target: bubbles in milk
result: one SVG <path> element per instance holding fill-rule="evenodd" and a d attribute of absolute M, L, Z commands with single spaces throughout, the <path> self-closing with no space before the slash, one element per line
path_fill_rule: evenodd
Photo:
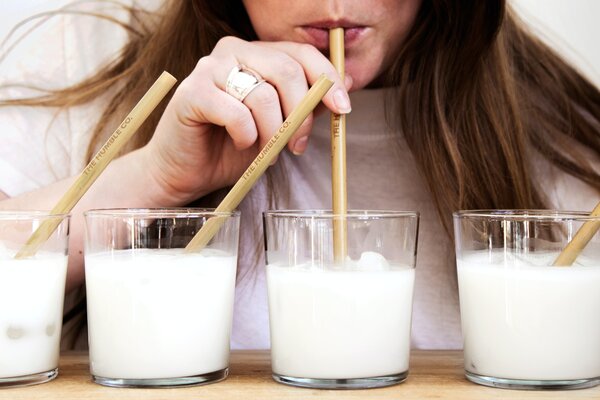
<path fill-rule="evenodd" d="M 361 254 L 360 259 L 356 263 L 357 269 L 362 270 L 381 271 L 386 270 L 390 268 L 388 261 L 380 254 L 376 252 L 366 251 Z"/>
<path fill-rule="evenodd" d="M 390 263 L 388 261 L 384 256 L 379 253 L 371 251 L 366 251 L 361 253 L 360 257 L 357 259 L 352 259 L 349 255 L 343 263 L 333 264 L 327 264 L 320 266 L 313 264 L 302 264 L 293 267 L 295 268 L 301 268 L 320 269 L 336 271 L 386 271 L 391 269 Z M 397 264 L 394 268 L 398 268 Z"/>
<path fill-rule="evenodd" d="M 10 250 L 0 242 L 0 378 L 20 376 L 48 371 L 57 367 L 65 280 L 67 268 L 67 258 L 64 254 L 39 251 L 34 257 L 23 259 L 14 259 L 14 250 Z"/>
<path fill-rule="evenodd" d="M 10 326 L 10 324 L 6 330 L 6 334 L 9 339 L 19 339 L 24 336 L 24 329 L 20 327 L 16 326 Z"/>

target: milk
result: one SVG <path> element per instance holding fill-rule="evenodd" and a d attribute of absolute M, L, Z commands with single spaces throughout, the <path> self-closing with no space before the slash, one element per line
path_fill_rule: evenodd
<path fill-rule="evenodd" d="M 570 267 L 550 267 L 557 254 L 533 254 L 526 256 L 505 255 L 501 252 L 490 255 L 486 252 L 475 252 L 458 259 L 458 276 L 464 345 L 465 370 L 478 375 L 500 378 L 528 380 L 567 380 L 600 377 L 600 262 L 578 257 L 579 264 Z"/>
<path fill-rule="evenodd" d="M 38 252 L 34 257 L 17 260 L 7 253 L 0 254 L 0 379 L 37 374 L 57 369 L 58 363 L 67 262 L 67 257 L 63 254 Z"/>
<path fill-rule="evenodd" d="M 91 373 L 95 376 L 107 378 L 138 379 L 170 378 L 192 376 L 223 370 L 228 367 L 230 334 L 232 318 L 236 265 L 236 257 L 221 252 L 205 250 L 200 253 L 184 254 L 182 250 L 149 249 L 136 249 L 86 255 L 86 277 Z"/>
<path fill-rule="evenodd" d="M 267 271 L 271 337 L 272 367 L 274 373 L 282 376 L 324 379 L 349 379 L 395 375 L 408 371 L 411 317 L 414 277 L 414 269 L 404 266 L 382 264 L 377 253 L 365 253 L 358 263 L 347 262 L 344 266 L 329 266 L 319 267 L 306 264 L 291 267 L 278 263 L 268 264 Z"/>

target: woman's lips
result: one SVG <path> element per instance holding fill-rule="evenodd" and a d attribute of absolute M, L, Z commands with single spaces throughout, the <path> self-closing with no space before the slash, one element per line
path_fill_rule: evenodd
<path fill-rule="evenodd" d="M 321 50 L 327 50 L 329 47 L 329 33 L 330 27 L 319 24 L 320 25 L 309 25 L 301 27 L 309 44 L 311 44 Z M 357 42 L 367 29 L 365 26 L 352 26 L 344 28 L 344 43 L 346 48 L 350 47 Z"/>

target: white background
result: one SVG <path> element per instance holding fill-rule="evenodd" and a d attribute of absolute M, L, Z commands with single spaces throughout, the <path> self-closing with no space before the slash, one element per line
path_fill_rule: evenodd
<path fill-rule="evenodd" d="M 543 37 L 546 41 L 559 50 L 583 72 L 600 86 L 600 46 L 598 42 L 600 38 L 600 0 L 512 0 L 512 3 L 526 21 L 532 25 Z M 19 21 L 35 13 L 59 7 L 73 0 L 0 0 L 0 38 L 4 38 L 11 28 Z"/>
<path fill-rule="evenodd" d="M 600 0 L 513 0 L 512 3 L 520 14 L 542 37 L 548 43 L 558 50 L 567 58 L 582 72 L 600 86 Z"/>

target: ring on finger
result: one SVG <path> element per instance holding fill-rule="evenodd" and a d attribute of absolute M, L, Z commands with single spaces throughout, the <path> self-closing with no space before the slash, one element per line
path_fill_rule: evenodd
<path fill-rule="evenodd" d="M 238 64 L 237 66 L 233 67 L 228 76 L 226 81 L 225 92 L 241 102 L 258 86 L 265 81 L 258 73 L 242 64 Z"/>

